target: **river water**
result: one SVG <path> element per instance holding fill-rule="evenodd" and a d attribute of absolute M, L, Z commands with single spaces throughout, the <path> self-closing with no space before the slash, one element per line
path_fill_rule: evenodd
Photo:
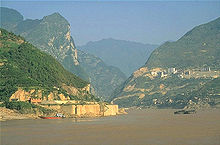
<path fill-rule="evenodd" d="M 203 111 L 199 111 L 195 114 L 181 115 L 173 115 L 174 110 L 163 109 L 159 110 L 145 109 L 140 110 L 133 110 L 129 111 L 129 114 L 109 117 L 82 119 L 40 120 L 42 119 L 34 120 L 13 120 L 1 122 L 1 131 L 0 129 L 1 137 L 1 145 L 91 145 L 149 145 L 147 144 L 165 145 L 220 145 L 220 109 L 214 109 Z"/>

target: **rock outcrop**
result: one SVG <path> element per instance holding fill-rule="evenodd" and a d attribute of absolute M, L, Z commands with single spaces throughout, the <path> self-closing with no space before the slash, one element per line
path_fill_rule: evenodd
<path fill-rule="evenodd" d="M 219 85 L 220 81 L 219 77 L 220 71 L 220 57 L 216 54 L 220 54 L 220 18 L 217 19 L 205 24 L 203 24 L 194 28 L 175 42 L 167 42 L 154 50 L 144 66 L 141 67 L 130 76 L 120 88 L 119 86 L 112 96 L 112 102 L 118 104 L 122 107 L 128 107 L 137 106 L 141 107 L 176 108 L 183 108 L 189 104 L 190 100 L 194 102 L 194 106 L 201 106 L 204 102 L 205 106 L 215 106 L 219 104 Z"/>
<path fill-rule="evenodd" d="M 63 85 L 61 89 L 62 89 L 66 91 L 68 93 L 66 94 L 65 95 L 59 91 L 60 89 L 55 87 L 53 91 L 43 90 L 39 89 L 35 89 L 25 90 L 21 88 L 17 88 L 19 89 L 10 96 L 9 101 L 30 101 L 30 103 L 32 99 L 41 99 L 41 101 L 48 101 L 59 100 L 63 101 L 70 100 L 70 99 L 69 95 L 76 96 L 77 96 L 80 98 L 82 98 L 86 96 L 90 93 L 90 84 L 89 84 L 83 88 L 76 88 L 72 86 Z"/>
<path fill-rule="evenodd" d="M 4 18 L 5 19 L 1 19 L 2 27 L 6 29 L 15 33 L 15 34 L 23 36 L 24 38 L 36 46 L 40 49 L 46 52 L 51 55 L 59 61 L 66 69 L 80 77 L 85 80 L 88 80 L 88 77 L 84 71 L 81 67 L 77 58 L 77 50 L 75 46 L 73 38 L 71 37 L 70 26 L 69 22 L 62 16 L 58 13 L 54 13 L 50 15 L 46 16 L 39 20 L 37 18 L 36 20 L 28 19 L 24 20 L 22 15 L 18 12 L 14 10 L 6 8 L 1 8 L 2 15 L 0 16 Z M 9 21 L 14 17 L 18 19 L 17 21 L 13 22 Z M 11 13 L 15 11 L 17 15 L 9 15 Z M 4 15 L 8 15 L 10 17 L 7 18 L 3 17 Z M 8 23 L 11 23 L 10 27 L 6 27 Z"/>
<path fill-rule="evenodd" d="M 18 12 L 14 10 L 6 8 L 0 8 L 2 13 L 1 17 L 5 18 L 1 20 L 2 27 L 6 29 L 22 36 L 27 40 L 32 43 L 40 49 L 48 53 L 54 57 L 70 72 L 91 83 L 93 90 L 94 95 L 101 97 L 104 99 L 108 99 L 116 87 L 126 80 L 126 76 L 118 68 L 106 65 L 101 59 L 90 54 L 85 53 L 76 49 L 73 38 L 71 37 L 70 26 L 69 22 L 62 16 L 58 13 L 54 13 L 50 15 L 46 16 L 39 20 L 35 20 L 29 19 L 24 20 L 22 15 Z M 8 23 L 14 23 L 10 27 L 6 27 Z M 10 15 L 8 14 L 16 12 L 16 15 Z M 10 22 L 11 18 L 17 21 Z M 9 17 L 5 17 L 7 15 Z"/>
<path fill-rule="evenodd" d="M 95 56 L 84 52 L 80 50 L 78 51 L 79 61 L 81 65 L 89 75 L 92 88 L 93 89 L 92 92 L 97 96 L 104 99 L 104 100 L 108 100 L 113 92 L 114 90 L 126 80 L 126 76 L 117 68 L 112 66 L 107 66 L 100 58 L 96 57 Z"/>

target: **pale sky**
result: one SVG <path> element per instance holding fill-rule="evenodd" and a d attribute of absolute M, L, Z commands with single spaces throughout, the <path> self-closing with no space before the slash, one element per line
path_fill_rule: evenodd
<path fill-rule="evenodd" d="M 144 43 L 159 44 L 169 40 L 176 40 L 194 27 L 201 24 L 206 23 L 219 17 L 220 17 L 220 1 L 147 1 L 136 1 L 132 0 L 128 1 L 94 1 L 96 0 L 88 1 L 51 1 L 1 1 L 1 6 L 15 9 L 23 15 L 25 19 L 40 19 L 44 16 L 57 12 L 64 16 L 69 22 L 71 26 L 71 33 L 75 41 L 76 45 L 82 45 L 90 41 L 97 41 L 106 38 L 110 38 L 140 42 Z"/>

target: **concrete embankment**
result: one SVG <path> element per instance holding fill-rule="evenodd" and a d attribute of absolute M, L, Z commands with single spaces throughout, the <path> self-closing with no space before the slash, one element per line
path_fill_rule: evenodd
<path fill-rule="evenodd" d="M 119 110 L 118 105 L 94 104 L 80 105 L 67 105 L 69 104 L 64 105 L 56 104 L 51 105 L 47 104 L 49 105 L 43 105 L 44 107 L 55 110 L 55 112 L 52 116 L 56 114 L 56 113 L 60 113 L 65 114 L 65 115 L 67 118 L 72 117 L 93 117 L 110 116 L 122 114 L 126 114 L 125 110 L 121 108 Z M 4 107 L 0 107 L 0 121 L 10 120 L 23 119 L 39 119 L 38 115 L 36 114 L 22 114 L 15 110 L 8 109 Z"/>
<path fill-rule="evenodd" d="M 52 105 L 48 104 L 44 104 L 44 107 L 48 107 L 46 108 L 57 110 L 59 112 L 61 112 L 67 115 L 69 114 L 71 117 L 71 115 L 74 116 L 74 115 L 78 117 L 87 117 L 104 116 L 111 116 L 121 114 L 123 114 L 122 111 L 119 111 L 118 106 L 119 105 L 115 105 L 97 104 L 92 104 L 78 105 L 64 104 L 66 105 L 54 104 Z"/>

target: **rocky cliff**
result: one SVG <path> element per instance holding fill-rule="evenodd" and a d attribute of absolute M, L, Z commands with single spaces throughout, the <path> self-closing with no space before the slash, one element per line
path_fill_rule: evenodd
<path fill-rule="evenodd" d="M 66 69 L 80 77 L 85 80 L 89 80 L 87 75 L 81 67 L 77 59 L 77 50 L 74 43 L 73 39 L 70 34 L 70 25 L 66 19 L 58 13 L 54 13 L 50 15 L 46 16 L 39 20 L 37 18 L 36 20 L 28 19 L 24 20 L 22 15 L 18 12 L 12 9 L 5 8 L 1 8 L 2 15 L 1 13 L 1 16 L 5 19 L 2 19 L 1 23 L 2 23 L 1 27 L 13 32 L 18 35 L 22 36 L 28 41 L 40 49 L 46 52 L 56 58 Z M 19 17 L 20 19 L 14 22 L 10 21 L 10 20 L 15 17 Z M 7 27 L 7 23 L 11 23 L 11 27 Z M 4 18 L 4 15 L 8 15 L 8 17 Z M 16 15 L 13 13 L 11 13 L 15 11 Z"/>
<path fill-rule="evenodd" d="M 145 65 L 133 73 L 123 85 L 117 89 L 112 97 L 113 102 L 125 107 L 138 106 L 148 107 L 153 106 L 164 108 L 170 107 L 175 108 L 182 108 L 188 105 L 206 103 L 214 106 L 219 103 L 220 93 L 217 86 L 219 82 L 220 70 L 220 40 L 220 18 L 219 18 L 206 24 L 201 25 L 194 28 L 188 32 L 176 42 L 168 42 L 162 45 L 153 52 Z M 199 93 L 202 89 L 204 93 Z"/>
<path fill-rule="evenodd" d="M 90 84 L 71 73 L 65 70 L 59 62 L 51 56 L 41 51 L 26 41 L 21 36 L 17 36 L 12 33 L 10 33 L 3 29 L 0 29 L 0 70 L 1 74 L 0 85 L 0 101 L 6 101 L 14 99 L 20 101 L 26 101 L 32 98 L 44 100 L 56 100 L 54 99 L 61 100 L 65 99 L 78 100 L 95 100 L 94 96 L 90 94 Z"/>
<path fill-rule="evenodd" d="M 120 85 L 126 80 L 126 76 L 117 68 L 115 67 L 106 65 L 101 59 L 95 56 L 84 52 L 80 50 L 78 52 L 79 57 L 79 61 L 82 67 L 83 67 L 90 77 L 90 81 L 92 86 L 92 91 L 95 95 L 100 97 L 104 100 L 108 100 L 115 89 Z"/>
<path fill-rule="evenodd" d="M 6 29 L 22 36 L 40 49 L 46 52 L 56 58 L 64 67 L 64 68 L 83 79 L 89 81 L 92 85 L 93 90 L 94 94 L 105 99 L 109 98 L 114 89 L 126 79 L 125 75 L 116 67 L 111 67 L 107 65 L 99 58 L 93 55 L 87 54 L 82 51 L 78 52 L 75 46 L 73 39 L 70 34 L 70 25 L 66 19 L 58 13 L 54 13 L 39 20 L 35 20 L 29 19 L 24 20 L 22 15 L 18 12 L 14 10 L 6 8 L 1 8 L 1 18 L 2 27 Z M 6 27 L 8 23 L 13 23 L 10 27 Z M 12 18 L 16 21 L 11 21 Z"/>

